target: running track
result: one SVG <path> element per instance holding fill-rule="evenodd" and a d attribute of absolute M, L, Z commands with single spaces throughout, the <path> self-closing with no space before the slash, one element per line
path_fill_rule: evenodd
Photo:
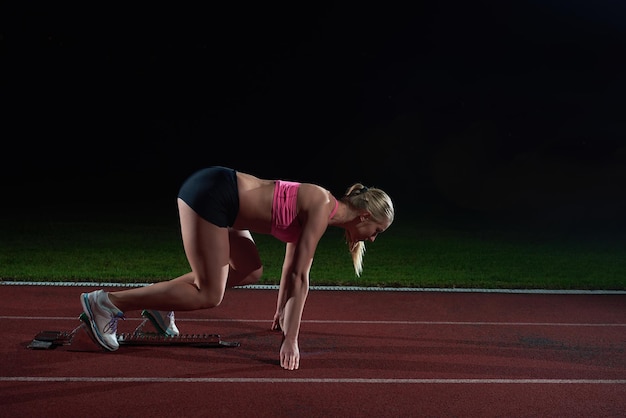
<path fill-rule="evenodd" d="M 548 417 L 626 417 L 626 294 L 536 294 L 423 291 L 419 292 L 311 290 L 304 315 L 300 336 L 301 366 L 297 371 L 283 371 L 277 363 L 280 335 L 269 330 L 277 293 L 274 289 L 229 289 L 221 306 L 204 312 L 177 312 L 177 324 L 184 334 L 218 333 L 226 341 L 238 341 L 242 346 L 233 348 L 122 346 L 116 353 L 103 352 L 80 332 L 72 345 L 50 350 L 34 350 L 26 347 L 41 330 L 72 331 L 78 324 L 79 294 L 95 287 L 0 285 L 2 332 L 0 383 L 1 416 L 12 417 L 168 417 L 243 416 L 266 417 Z M 140 322 L 138 311 L 119 324 L 119 332 L 131 332 Z"/>

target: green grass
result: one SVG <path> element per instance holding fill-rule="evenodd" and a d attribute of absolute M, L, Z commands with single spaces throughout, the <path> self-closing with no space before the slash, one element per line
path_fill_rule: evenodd
<path fill-rule="evenodd" d="M 626 290 L 626 243 L 620 236 L 589 230 L 575 234 L 570 231 L 535 232 L 522 228 L 509 228 L 489 226 L 457 226 L 423 222 L 417 223 L 398 220 L 373 243 L 367 244 L 363 276 L 356 279 L 341 229 L 330 228 L 319 244 L 311 275 L 313 285 L 460 288 L 584 289 Z M 0 280 L 34 281 L 153 282 L 177 277 L 189 270 L 180 238 L 177 220 L 174 216 L 169 218 L 138 221 L 134 219 L 52 220 L 0 219 Z M 254 235 L 266 269 L 260 284 L 277 284 L 280 276 L 284 244 L 269 236 Z"/>

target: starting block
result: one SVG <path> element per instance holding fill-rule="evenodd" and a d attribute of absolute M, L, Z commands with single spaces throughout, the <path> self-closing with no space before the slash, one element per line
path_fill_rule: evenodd
<path fill-rule="evenodd" d="M 188 346 L 206 348 L 238 347 L 241 343 L 235 342 L 223 341 L 219 334 L 189 334 L 174 336 L 167 336 L 156 332 L 144 331 L 144 325 L 150 321 L 146 317 L 137 327 L 132 333 L 123 333 L 117 334 L 117 340 L 120 345 L 151 346 Z M 67 346 L 71 345 L 76 335 L 82 330 L 99 346 L 99 342 L 95 341 L 89 329 L 89 320 L 85 313 L 81 313 L 79 317 L 81 324 L 71 331 L 42 331 L 38 333 L 27 347 L 33 349 L 52 349 L 61 346 Z"/>

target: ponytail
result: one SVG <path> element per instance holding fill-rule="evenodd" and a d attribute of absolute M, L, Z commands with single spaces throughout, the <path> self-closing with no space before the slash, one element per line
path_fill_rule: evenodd
<path fill-rule="evenodd" d="M 358 210 L 365 210 L 371 213 L 373 219 L 381 221 L 385 219 L 393 223 L 394 215 L 394 209 L 393 204 L 389 196 L 383 191 L 377 188 L 369 188 L 360 183 L 356 183 L 348 188 L 341 200 L 350 206 Z M 351 242 L 346 231 L 346 239 L 349 251 L 351 255 L 356 276 L 359 278 L 363 270 L 363 259 L 366 249 L 364 241 Z"/>

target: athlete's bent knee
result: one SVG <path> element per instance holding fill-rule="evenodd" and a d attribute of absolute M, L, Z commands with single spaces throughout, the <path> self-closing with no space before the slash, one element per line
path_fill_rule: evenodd
<path fill-rule="evenodd" d="M 262 276 L 263 272 L 263 266 L 262 266 L 257 269 L 253 271 L 249 274 L 241 281 L 240 285 L 249 285 L 254 284 L 258 282 Z"/>
<path fill-rule="evenodd" d="M 263 272 L 263 266 L 261 266 L 251 274 L 250 277 L 252 281 L 252 283 L 255 283 L 259 281 L 262 276 Z"/>
<path fill-rule="evenodd" d="M 202 292 L 201 299 L 201 309 L 207 309 L 216 307 L 220 305 L 223 299 L 224 293 L 222 292 L 211 291 L 209 292 Z"/>
<path fill-rule="evenodd" d="M 263 267 L 262 265 L 254 270 L 243 272 L 238 270 L 230 269 L 227 283 L 227 287 L 231 288 L 232 287 L 242 286 L 254 284 L 258 282 L 262 276 L 263 272 Z"/>

